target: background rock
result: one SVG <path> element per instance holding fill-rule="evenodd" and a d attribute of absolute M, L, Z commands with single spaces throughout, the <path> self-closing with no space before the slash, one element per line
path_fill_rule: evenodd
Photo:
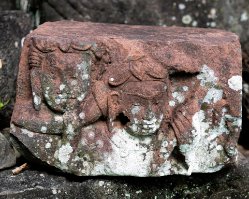
<path fill-rule="evenodd" d="M 0 11 L 6 10 L 10 10 L 15 9 L 16 2 L 14 1 L 16 0 L 1 0 L 0 3 Z"/>
<path fill-rule="evenodd" d="M 10 141 L 9 133 L 9 129 L 6 129 L 1 132 L 0 133 L 0 170 L 5 168 L 10 167 L 16 164 L 16 153 L 12 146 L 10 144 L 9 139 Z"/>
<path fill-rule="evenodd" d="M 30 15 L 22 12 L 23 11 L 2 11 L 0 14 L 0 63 L 0 102 L 7 102 L 7 105 L 3 107 L 0 111 L 0 130 L 10 125 L 9 123 L 13 108 L 15 99 L 16 81 L 20 52 L 22 43 L 22 39 L 29 33 L 32 28 L 32 21 Z"/>
<path fill-rule="evenodd" d="M 249 198 L 249 160 L 242 156 L 240 156 L 238 166 L 225 169 L 219 172 L 211 174 L 195 174 L 191 176 L 171 176 L 160 178 L 143 178 L 121 177 L 117 178 L 107 177 L 83 178 L 72 176 L 63 176 L 59 175 L 54 172 L 48 172 L 33 170 L 27 170 L 20 174 L 11 177 L 11 170 L 6 170 L 0 173 L 0 179 L 1 183 L 0 190 L 0 198 L 6 198 L 10 199 L 21 198 L 35 198 L 39 195 L 39 198 L 83 198 L 89 199 L 93 198 L 98 199 L 114 198 L 118 199 L 129 198 L 167 199 L 190 198 L 200 198 L 225 199 L 229 198 L 244 199 Z"/>
<path fill-rule="evenodd" d="M 111 0 L 101 1 L 97 0 L 93 1 L 89 0 L 63 0 L 59 1 L 51 0 L 43 0 L 41 3 L 41 22 L 65 19 L 70 19 L 84 21 L 116 23 L 132 24 L 155 25 L 170 26 L 174 25 L 195 27 L 196 26 L 205 28 L 209 27 L 214 28 L 219 28 L 229 30 L 236 33 L 241 37 L 241 41 L 245 49 L 249 50 L 249 5 L 247 0 L 222 0 L 218 1 L 214 0 L 189 0 L 185 1 L 179 0 L 173 0 L 169 1 L 161 0 Z"/>

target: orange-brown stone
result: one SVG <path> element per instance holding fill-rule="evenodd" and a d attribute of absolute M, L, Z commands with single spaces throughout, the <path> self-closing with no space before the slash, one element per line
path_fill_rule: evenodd
<path fill-rule="evenodd" d="M 214 172 L 226 165 L 235 162 L 237 154 L 236 144 L 241 125 L 241 52 L 238 38 L 235 34 L 219 30 L 170 27 L 134 26 L 86 23 L 63 21 L 51 23 L 46 23 L 27 36 L 22 53 L 19 69 L 17 97 L 11 124 L 11 132 L 31 154 L 41 160 L 66 172 L 78 175 L 120 175 L 143 176 L 161 176 L 175 174 L 184 174 L 189 175 L 194 172 Z"/>

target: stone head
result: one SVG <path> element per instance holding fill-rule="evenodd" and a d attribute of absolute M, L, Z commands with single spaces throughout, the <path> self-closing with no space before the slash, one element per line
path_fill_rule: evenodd
<path fill-rule="evenodd" d="M 30 51 L 29 61 L 31 67 L 35 68 L 39 68 L 39 73 L 40 77 L 33 77 L 33 79 L 37 79 L 40 78 L 41 88 L 47 105 L 52 109 L 59 112 L 64 112 L 68 110 L 74 109 L 77 104 L 81 102 L 85 98 L 87 89 L 89 85 L 90 78 L 89 73 L 90 63 L 91 57 L 87 49 L 91 47 L 90 45 L 81 43 L 74 43 L 71 41 L 62 41 L 59 43 L 55 43 L 51 41 L 37 39 L 33 41 L 33 45 Z M 35 80 L 31 83 L 35 84 Z"/>
<path fill-rule="evenodd" d="M 131 62 L 130 63 L 126 70 L 119 70 L 119 72 L 112 74 L 109 78 L 108 82 L 113 91 L 109 94 L 108 101 L 108 111 L 110 119 L 110 128 L 118 127 L 123 128 L 132 135 L 139 136 L 145 136 L 155 134 L 160 127 L 164 117 L 163 111 L 168 100 L 168 96 L 169 82 L 167 70 L 163 66 L 148 59 L 143 60 L 145 61 Z"/>

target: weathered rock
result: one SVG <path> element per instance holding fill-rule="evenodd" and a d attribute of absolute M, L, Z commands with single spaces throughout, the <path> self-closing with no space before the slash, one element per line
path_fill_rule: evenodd
<path fill-rule="evenodd" d="M 249 152 L 249 131 L 248 133 L 249 125 L 249 50 L 247 53 L 243 53 L 243 71 L 244 69 L 243 76 L 243 98 L 242 102 L 243 106 L 242 111 L 242 128 L 238 142 L 240 144 L 244 146 Z"/>
<path fill-rule="evenodd" d="M 66 172 L 78 175 L 119 175 L 142 176 L 161 176 L 175 174 L 182 174 L 189 175 L 195 172 L 213 172 L 219 170 L 227 164 L 234 163 L 237 156 L 236 142 L 241 126 L 241 89 L 242 85 L 241 70 L 241 52 L 238 38 L 235 34 L 217 30 L 181 28 L 174 27 L 170 28 L 142 26 L 128 26 L 70 22 L 45 23 L 28 36 L 25 42 L 20 63 L 16 104 L 12 119 L 11 132 L 31 154 L 46 163 L 56 167 Z"/>
<path fill-rule="evenodd" d="M 13 0 L 1 0 L 0 3 L 0 11 L 9 10 L 15 9 L 15 1 Z"/>
<path fill-rule="evenodd" d="M 63 0 L 59 1 L 51 0 L 44 0 L 41 4 L 41 11 L 42 15 L 41 22 L 61 20 L 62 19 L 70 19 L 86 21 L 112 23 L 118 23 L 148 25 L 164 25 L 168 26 L 177 25 L 177 26 L 206 27 L 219 28 L 229 30 L 240 35 L 242 46 L 249 51 L 249 7 L 248 0 L 197 0 L 193 1 L 171 0 L 109 0 L 103 1 L 93 0 L 89 1 L 83 0 Z"/>
<path fill-rule="evenodd" d="M 121 199 L 126 198 L 139 199 L 143 198 L 148 199 L 177 199 L 182 198 L 225 199 L 229 198 L 244 199 L 249 199 L 249 159 L 239 156 L 238 166 L 236 167 L 228 168 L 218 172 L 210 174 L 194 174 L 191 176 L 170 176 L 159 178 L 139 178 L 123 177 L 113 178 L 105 177 L 89 178 L 70 176 L 63 177 L 62 174 L 49 173 L 45 171 L 38 171 L 33 169 L 25 171 L 15 176 L 11 176 L 11 171 L 8 170 L 0 172 L 0 179 L 1 183 L 0 190 L 0 199 L 38 198 L 57 198 L 59 199 L 64 198 L 105 199 Z"/>
<path fill-rule="evenodd" d="M 16 154 L 14 148 L 11 146 L 9 136 L 9 129 L 3 130 L 5 131 L 0 132 L 0 170 L 5 168 L 10 167 L 16 164 Z"/>
<path fill-rule="evenodd" d="M 0 38 L 0 103 L 7 104 L 3 107 L 0 107 L 0 129 L 2 129 L 9 126 L 11 116 L 13 109 L 15 97 L 17 72 L 18 72 L 18 67 L 22 38 L 26 36 L 32 28 L 31 24 L 31 19 L 29 15 L 24 13 L 20 11 L 4 11 L 0 13 L 0 33 L 1 31 Z"/>

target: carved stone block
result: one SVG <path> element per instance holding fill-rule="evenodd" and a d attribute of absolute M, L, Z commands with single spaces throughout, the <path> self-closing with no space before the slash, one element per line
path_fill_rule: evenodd
<path fill-rule="evenodd" d="M 165 27 L 133 26 L 98 24 L 62 21 L 63 22 L 46 23 L 27 36 L 23 47 L 19 70 L 17 96 L 11 126 L 11 133 L 22 143 L 23 153 L 39 159 L 43 162 L 67 172 L 81 176 L 88 175 L 162 176 L 174 174 L 180 174 L 189 175 L 194 172 L 214 172 L 231 163 L 236 161 L 237 153 L 236 144 L 241 125 L 241 52 L 238 38 L 235 34 L 219 30 Z"/>

